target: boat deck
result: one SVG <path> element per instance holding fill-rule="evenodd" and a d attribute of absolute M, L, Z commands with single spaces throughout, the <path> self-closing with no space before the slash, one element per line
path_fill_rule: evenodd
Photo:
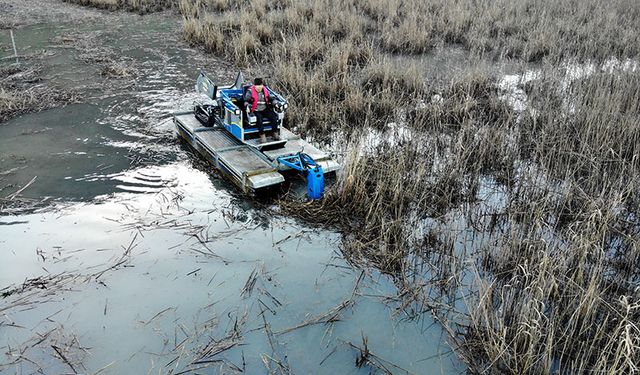
<path fill-rule="evenodd" d="M 210 127 L 203 127 L 191 112 L 174 114 L 174 121 L 178 133 L 202 155 L 215 165 L 217 169 L 226 174 L 229 178 L 246 192 L 254 192 L 260 189 L 278 185 L 284 182 L 284 178 L 277 170 L 269 159 L 253 147 L 243 144 L 222 128 Z"/>
<path fill-rule="evenodd" d="M 281 141 L 275 141 L 269 135 L 267 144 L 260 144 L 258 139 L 252 139 L 244 143 L 234 137 L 221 127 L 204 127 L 195 117 L 193 111 L 174 113 L 174 121 L 178 134 L 189 143 L 218 169 L 227 175 L 246 192 L 254 192 L 259 189 L 281 184 L 285 179 L 278 171 L 290 170 L 288 166 L 279 163 L 278 158 L 303 152 L 309 155 L 317 163 L 322 166 L 325 173 L 333 172 L 339 169 L 338 163 L 327 153 L 320 150 L 285 128 L 281 127 L 280 132 Z"/>

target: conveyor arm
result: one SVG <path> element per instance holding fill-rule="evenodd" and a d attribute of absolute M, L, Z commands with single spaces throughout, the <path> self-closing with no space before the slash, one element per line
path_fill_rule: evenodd
<path fill-rule="evenodd" d="M 324 191 L 324 172 L 321 166 L 316 163 L 310 156 L 304 153 L 296 153 L 298 154 L 280 157 L 277 159 L 279 163 L 283 164 L 293 169 L 306 174 L 307 182 L 307 192 L 310 199 L 315 200 L 322 198 Z"/>

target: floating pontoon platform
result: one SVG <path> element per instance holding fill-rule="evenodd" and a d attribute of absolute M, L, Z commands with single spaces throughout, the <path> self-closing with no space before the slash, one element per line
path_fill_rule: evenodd
<path fill-rule="evenodd" d="M 339 165 L 329 154 L 322 151 L 307 142 L 285 128 L 280 128 L 280 138 L 287 141 L 283 147 L 278 148 L 261 150 L 256 140 L 252 143 L 243 143 L 231 135 L 224 127 L 204 127 L 195 116 L 193 111 L 174 113 L 174 121 L 178 134 L 189 143 L 192 147 L 245 192 L 255 194 L 259 191 L 278 186 L 286 180 L 281 173 L 291 169 L 288 165 L 279 162 L 279 158 L 297 154 L 303 152 L 311 157 L 317 164 L 321 166 L 325 174 L 333 172 L 339 169 Z"/>

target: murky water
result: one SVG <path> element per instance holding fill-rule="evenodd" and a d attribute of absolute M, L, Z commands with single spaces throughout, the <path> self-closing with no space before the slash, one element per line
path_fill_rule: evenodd
<path fill-rule="evenodd" d="M 268 206 L 248 200 L 229 183 L 212 173 L 175 137 L 170 112 L 191 105 L 194 78 L 201 67 L 221 79 L 231 79 L 235 72 L 227 64 L 187 47 L 178 37 L 179 20 L 167 13 L 140 17 L 124 13 L 110 14 L 85 9 L 92 17 L 59 24 L 37 24 L 16 29 L 18 47 L 23 54 L 45 50 L 49 53 L 41 62 L 48 78 L 57 85 L 80 91 L 83 103 L 19 117 L 0 125 L 0 158 L 2 162 L 2 197 L 36 177 L 23 196 L 48 199 L 43 210 L 0 218 L 0 290 L 6 297 L 0 298 L 0 373 L 78 373 L 127 374 L 191 372 L 206 373 L 285 373 L 367 373 L 379 371 L 373 366 L 354 366 L 365 340 L 378 366 L 394 373 L 455 373 L 464 369 L 451 353 L 441 328 L 427 316 L 409 321 L 390 300 L 396 293 L 389 279 L 373 271 L 352 269 L 339 255 L 340 234 L 306 225 L 287 217 L 273 216 Z M 129 77 L 113 78 L 100 75 L 103 64 L 83 57 L 88 48 L 132 69 Z M 0 51 L 6 56 L 6 36 L 2 35 Z M 13 292 L 27 280 L 29 287 Z"/>

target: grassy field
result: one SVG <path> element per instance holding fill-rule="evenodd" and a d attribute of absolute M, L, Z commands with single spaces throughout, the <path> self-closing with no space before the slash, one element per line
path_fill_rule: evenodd
<path fill-rule="evenodd" d="M 372 265 L 395 277 L 402 309 L 409 315 L 431 312 L 450 334 L 453 347 L 472 372 L 523 374 L 570 373 L 636 373 L 640 362 L 640 273 L 637 264 L 640 259 L 640 73 L 638 69 L 640 3 L 630 0 L 598 1 L 594 0 L 444 1 L 319 0 L 270 2 L 265 1 L 181 0 L 178 6 L 184 20 L 184 39 L 230 60 L 254 74 L 269 76 L 268 83 L 293 103 L 286 124 L 317 141 L 330 143 L 339 150 L 345 168 L 322 202 L 306 203 L 284 197 L 279 203 L 283 212 L 343 229 L 342 251 L 356 265 Z M 452 77 L 425 76 L 423 68 L 414 57 L 453 47 L 463 47 L 471 57 L 461 73 Z M 507 60 L 523 65 L 512 86 L 500 84 L 506 77 L 485 61 L 499 64 Z M 377 145 L 364 144 L 368 134 L 377 134 Z M 512 105 L 517 92 L 522 106 Z"/>

